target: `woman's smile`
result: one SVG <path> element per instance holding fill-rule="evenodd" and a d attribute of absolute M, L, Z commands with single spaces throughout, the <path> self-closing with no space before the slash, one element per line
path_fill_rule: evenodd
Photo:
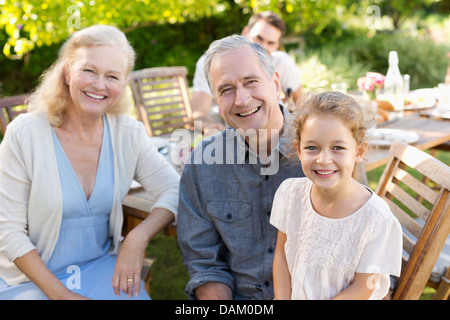
<path fill-rule="evenodd" d="M 107 97 L 108 96 L 92 93 L 93 92 L 84 91 L 84 93 L 87 97 L 97 100 L 105 100 Z"/>

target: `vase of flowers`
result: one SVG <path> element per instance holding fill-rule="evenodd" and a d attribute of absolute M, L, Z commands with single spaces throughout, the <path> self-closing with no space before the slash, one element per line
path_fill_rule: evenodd
<path fill-rule="evenodd" d="M 361 77 L 357 79 L 357 84 L 359 88 L 362 92 L 365 99 L 370 100 L 376 100 L 381 88 L 382 88 L 385 80 L 385 76 L 379 73 L 373 72 L 367 72 L 365 77 Z"/>

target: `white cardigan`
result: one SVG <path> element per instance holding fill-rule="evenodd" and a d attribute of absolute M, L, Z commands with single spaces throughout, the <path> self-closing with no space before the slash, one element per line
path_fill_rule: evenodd
<path fill-rule="evenodd" d="M 50 124 L 45 115 L 28 113 L 21 115 L 12 121 L 0 146 L 0 277 L 11 286 L 29 280 L 12 262 L 17 259 L 35 248 L 45 264 L 50 258 L 57 242 L 62 216 L 62 195 L 58 170 Z M 110 217 L 110 233 L 113 239 L 111 253 L 118 253 L 120 246 L 123 218 L 121 202 L 128 192 L 133 179 L 139 182 L 156 202 L 153 207 L 165 208 L 177 215 L 179 176 L 151 142 L 142 124 L 126 115 L 107 114 L 107 119 L 110 127 L 114 158 L 114 200 Z"/>

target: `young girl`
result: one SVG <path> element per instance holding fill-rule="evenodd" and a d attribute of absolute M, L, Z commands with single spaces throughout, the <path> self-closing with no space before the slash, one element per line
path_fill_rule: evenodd
<path fill-rule="evenodd" d="M 362 113 L 356 101 L 349 96 L 336 92 L 327 92 L 311 96 L 299 109 L 295 123 L 295 144 L 305 177 L 288 179 L 281 184 L 275 196 L 272 210 L 271 223 L 279 230 L 273 269 L 275 299 L 382 299 L 388 292 L 390 284 L 389 275 L 399 276 L 401 267 L 402 239 L 401 227 L 385 202 L 368 188 L 352 178 L 352 174 L 355 164 L 362 162 L 369 145 L 364 139 L 366 129 Z"/>

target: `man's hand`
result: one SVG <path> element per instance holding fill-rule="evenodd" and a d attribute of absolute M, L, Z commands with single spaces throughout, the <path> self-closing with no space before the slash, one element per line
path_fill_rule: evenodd
<path fill-rule="evenodd" d="M 232 300 L 233 297 L 231 288 L 224 284 L 219 282 L 209 282 L 195 289 L 195 293 L 198 300 Z"/>

